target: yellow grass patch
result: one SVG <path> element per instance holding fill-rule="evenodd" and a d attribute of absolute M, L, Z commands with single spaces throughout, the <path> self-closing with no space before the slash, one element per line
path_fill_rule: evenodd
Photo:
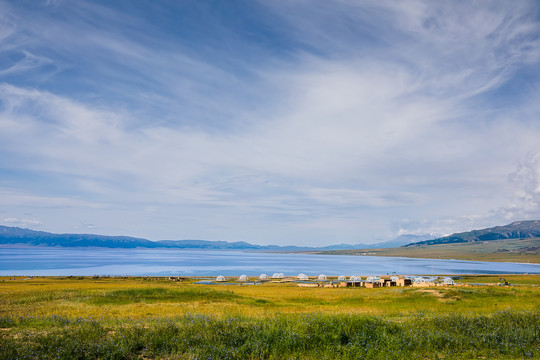
<path fill-rule="evenodd" d="M 268 283 L 252 286 L 230 285 L 198 285 L 192 280 L 177 282 L 155 279 L 131 278 L 125 279 L 115 278 L 103 279 L 81 278 L 35 278 L 31 280 L 0 278 L 0 316 L 57 316 L 109 319 L 157 317 L 175 317 L 187 314 L 209 314 L 220 317 L 235 315 L 262 317 L 272 317 L 279 313 L 374 314 L 385 314 L 399 317 L 415 312 L 447 313 L 452 312 L 472 312 L 489 313 L 506 309 L 533 310 L 540 308 L 540 287 L 533 285 L 540 284 L 540 275 L 514 275 L 505 277 L 512 283 L 523 284 L 509 287 L 487 286 L 474 286 L 425 288 L 400 287 L 375 289 L 357 288 L 302 288 L 293 283 Z M 498 277 L 466 277 L 461 283 L 498 281 Z"/>

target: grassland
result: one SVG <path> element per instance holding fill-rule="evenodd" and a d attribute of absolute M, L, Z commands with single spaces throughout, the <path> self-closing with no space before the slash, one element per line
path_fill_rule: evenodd
<path fill-rule="evenodd" d="M 421 288 L 301 288 L 292 283 L 269 283 L 251 286 L 229 285 L 197 285 L 192 279 L 176 282 L 155 278 L 101 279 L 79 278 L 0 278 L 0 359 L 54 358 L 58 359 L 89 358 L 117 359 L 130 358 L 202 359 L 274 359 L 297 358 L 316 359 L 382 358 L 540 358 L 540 286 L 540 275 L 511 275 L 504 277 L 516 286 L 495 287 L 499 276 L 468 276 L 460 278 L 457 283 L 483 283 L 492 285 Z"/>
<path fill-rule="evenodd" d="M 460 243 L 433 245 L 427 245 L 412 247 L 382 248 L 376 249 L 340 250 L 321 252 L 325 254 L 346 255 L 383 256 L 390 256 L 416 258 L 451 259 L 478 261 L 512 262 L 529 263 L 536 263 L 540 264 L 540 238 L 533 238 L 531 239 L 516 239 Z"/>

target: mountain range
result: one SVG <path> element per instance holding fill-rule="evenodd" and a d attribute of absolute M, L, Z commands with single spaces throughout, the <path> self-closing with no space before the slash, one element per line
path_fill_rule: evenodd
<path fill-rule="evenodd" d="M 403 235 L 389 241 L 372 244 L 338 244 L 321 247 L 282 246 L 274 245 L 256 245 L 241 241 L 237 242 L 198 240 L 171 240 L 151 241 L 146 239 L 124 236 L 112 236 L 88 234 L 57 234 L 14 227 L 0 226 L 0 245 L 15 244 L 21 245 L 40 246 L 81 247 L 130 248 L 169 248 L 192 249 L 233 250 L 285 251 L 309 251 L 342 250 L 364 248 L 397 247 L 416 241 L 432 238 L 428 235 Z"/>
<path fill-rule="evenodd" d="M 431 245 L 457 243 L 488 241 L 508 239 L 520 239 L 540 237 L 540 220 L 529 220 L 527 221 L 516 221 L 508 225 L 469 231 L 469 232 L 456 233 L 448 236 L 416 242 L 404 245 L 404 247 L 411 247 L 425 245 Z"/>
<path fill-rule="evenodd" d="M 436 238 L 430 235 L 403 235 L 389 241 L 370 244 L 338 244 L 320 247 L 285 246 L 271 245 L 257 245 L 241 241 L 235 242 L 199 240 L 169 240 L 151 241 L 146 239 L 124 236 L 112 236 L 89 234 L 57 234 L 14 227 L 0 226 L 0 245 L 16 245 L 74 247 L 134 248 L 168 248 L 191 249 L 233 250 L 281 251 L 318 251 L 364 249 L 404 247 L 456 243 L 540 237 L 540 220 L 531 220 L 529 221 L 517 221 L 507 225 L 453 234 L 448 236 Z"/>

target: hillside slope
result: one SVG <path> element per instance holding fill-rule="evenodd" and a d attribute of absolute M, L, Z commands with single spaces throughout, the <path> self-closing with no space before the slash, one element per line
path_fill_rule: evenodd
<path fill-rule="evenodd" d="M 0 244 L 21 244 L 37 246 L 51 246 L 74 247 L 96 247 L 119 248 L 130 248 L 143 247 L 152 248 L 161 246 L 152 241 L 144 239 L 125 236 L 110 236 L 87 234 L 57 234 L 14 227 L 0 226 Z"/>
<path fill-rule="evenodd" d="M 404 247 L 410 247 L 428 245 L 433 245 L 457 243 L 500 240 L 507 239 L 523 239 L 540 237 L 540 220 L 531 220 L 529 221 L 517 221 L 507 225 L 459 233 L 456 233 L 448 236 L 435 239 L 422 241 L 404 245 Z"/>
<path fill-rule="evenodd" d="M 472 261 L 486 261 L 507 262 L 530 263 L 540 264 L 540 238 L 529 238 L 527 239 L 510 239 L 487 241 L 481 241 L 452 243 L 432 245 L 422 245 L 405 247 L 370 249 L 344 250 L 319 252 L 323 254 L 344 255 L 382 256 L 416 258 L 439 259 L 452 259 Z"/>

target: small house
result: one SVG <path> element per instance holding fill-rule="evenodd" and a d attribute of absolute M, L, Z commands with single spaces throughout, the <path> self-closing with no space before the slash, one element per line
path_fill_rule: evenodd
<path fill-rule="evenodd" d="M 366 288 L 379 288 L 381 286 L 379 282 L 374 282 L 376 281 L 372 282 L 367 281 L 363 283 Z"/>
<path fill-rule="evenodd" d="M 412 284 L 412 279 L 408 278 L 400 278 L 396 280 L 396 286 L 411 286 Z"/>

